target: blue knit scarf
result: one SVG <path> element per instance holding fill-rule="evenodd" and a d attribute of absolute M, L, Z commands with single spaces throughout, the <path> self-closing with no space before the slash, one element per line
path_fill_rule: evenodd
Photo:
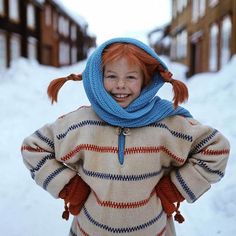
<path fill-rule="evenodd" d="M 150 47 L 138 40 L 131 38 L 116 38 L 109 40 L 102 44 L 92 53 L 87 62 L 86 67 L 82 75 L 84 88 L 88 98 L 94 110 L 99 117 L 106 122 L 112 125 L 122 127 L 127 127 L 131 128 L 136 127 L 142 127 L 161 120 L 167 117 L 175 115 L 181 115 L 187 117 L 191 117 L 191 114 L 187 110 L 180 106 L 176 109 L 174 109 L 172 102 L 162 99 L 156 95 L 158 91 L 163 85 L 164 81 L 159 73 L 155 74 L 152 79 L 152 83 L 144 88 L 141 92 L 139 97 L 134 100 L 128 107 L 122 108 L 106 91 L 103 84 L 102 55 L 104 49 L 109 45 L 116 42 L 133 44 L 144 50 L 158 61 L 166 70 L 167 67 L 155 52 Z M 125 138 L 121 131 L 119 139 L 119 160 L 122 165 L 125 157 L 123 157 Z"/>

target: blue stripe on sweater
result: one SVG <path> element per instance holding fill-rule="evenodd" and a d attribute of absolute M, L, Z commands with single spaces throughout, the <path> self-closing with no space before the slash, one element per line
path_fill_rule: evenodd
<path fill-rule="evenodd" d="M 73 124 L 70 126 L 69 127 L 66 131 L 57 135 L 56 136 L 58 140 L 60 140 L 66 137 L 68 133 L 76 129 L 86 126 L 105 126 L 108 124 L 102 121 L 92 120 L 85 120 L 78 123 L 74 124 Z"/>
<path fill-rule="evenodd" d="M 77 234 L 73 232 L 72 228 L 70 228 L 70 235 L 68 236 L 77 236 Z"/>
<path fill-rule="evenodd" d="M 38 138 L 44 142 L 51 148 L 52 148 L 53 151 L 54 149 L 54 142 L 47 137 L 43 135 L 38 131 L 36 131 L 35 134 Z"/>
<path fill-rule="evenodd" d="M 214 170 L 212 169 L 208 166 L 207 166 L 206 162 L 202 161 L 203 160 L 198 160 L 198 162 L 199 166 L 200 166 L 209 172 L 213 174 L 215 174 L 221 177 L 221 179 L 224 175 L 224 173 L 218 170 Z"/>
<path fill-rule="evenodd" d="M 204 139 L 199 142 L 191 151 L 190 155 L 198 153 L 211 139 L 215 136 L 218 132 L 215 128 L 212 133 Z"/>
<path fill-rule="evenodd" d="M 170 129 L 166 124 L 160 123 L 153 123 L 147 126 L 149 127 L 162 128 L 167 130 L 174 136 L 181 139 L 185 140 L 189 142 L 192 142 L 193 141 L 193 137 L 189 135 L 181 133 L 182 132 L 178 132 Z"/>
<path fill-rule="evenodd" d="M 82 169 L 85 174 L 85 175 L 96 178 L 103 179 L 118 181 L 139 181 L 154 177 L 159 175 L 162 173 L 163 169 L 168 169 L 168 167 L 163 167 L 158 171 L 147 173 L 145 173 L 137 175 L 124 175 L 116 174 L 104 173 L 92 171 L 87 170 L 83 168 L 84 169 Z"/>
<path fill-rule="evenodd" d="M 136 226 L 131 227 L 119 228 L 110 227 L 110 226 L 100 223 L 93 218 L 89 213 L 87 209 L 84 206 L 83 211 L 84 213 L 87 218 L 91 223 L 100 228 L 111 233 L 116 233 L 120 234 L 129 233 L 142 230 L 149 227 L 155 223 L 161 218 L 163 214 L 163 210 L 155 217 L 147 222 L 144 223 Z"/>
<path fill-rule="evenodd" d="M 64 166 L 61 167 L 57 169 L 48 176 L 43 183 L 43 187 L 46 191 L 47 190 L 48 184 L 58 175 L 63 171 L 66 169 L 68 169 L 68 167 Z"/>
<path fill-rule="evenodd" d="M 197 199 L 195 195 L 188 186 L 187 184 L 182 177 L 179 171 L 180 170 L 176 170 L 175 175 L 176 173 L 176 177 L 180 184 L 184 190 L 188 195 L 192 201 L 195 201 Z"/>
<path fill-rule="evenodd" d="M 34 168 L 30 169 L 31 176 L 34 180 L 35 176 L 35 172 L 37 171 L 49 160 L 55 159 L 55 155 L 54 154 L 50 154 L 48 155 L 47 155 L 37 163 L 37 164 Z"/>

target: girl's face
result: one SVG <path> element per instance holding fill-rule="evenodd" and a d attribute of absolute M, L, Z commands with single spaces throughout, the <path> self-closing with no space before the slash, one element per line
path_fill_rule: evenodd
<path fill-rule="evenodd" d="M 128 63 L 127 58 L 122 58 L 116 60 L 112 62 L 107 63 L 104 67 L 104 85 L 105 89 L 120 106 L 124 108 L 126 107 L 140 95 L 141 90 L 143 83 L 144 77 L 142 71 L 138 65 Z"/>

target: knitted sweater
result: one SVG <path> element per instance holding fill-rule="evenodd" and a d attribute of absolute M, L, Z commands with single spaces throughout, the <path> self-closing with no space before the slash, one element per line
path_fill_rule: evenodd
<path fill-rule="evenodd" d="M 42 187 L 57 199 L 59 193 L 72 177 L 79 173 L 91 188 L 91 192 L 80 214 L 73 219 L 70 235 L 88 235 L 92 236 L 121 235 L 134 236 L 175 235 L 173 224 L 163 211 L 160 200 L 154 191 L 155 186 L 164 174 L 170 174 L 172 181 L 187 201 L 192 203 L 210 188 L 211 184 L 218 181 L 223 177 L 229 153 L 229 142 L 221 133 L 210 127 L 201 124 L 193 118 L 185 118 L 181 116 L 173 116 L 145 127 L 128 129 L 124 130 L 110 125 L 99 119 L 91 107 L 82 107 L 58 119 L 52 124 L 46 125 L 24 140 L 22 147 L 22 153 L 24 162 L 36 183 Z M 119 132 L 125 132 L 126 136 L 124 164 L 120 164 L 118 158 L 118 138 Z"/>

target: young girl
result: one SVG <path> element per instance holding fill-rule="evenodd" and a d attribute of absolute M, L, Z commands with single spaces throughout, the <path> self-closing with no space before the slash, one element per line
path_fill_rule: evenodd
<path fill-rule="evenodd" d="M 82 75 L 72 75 L 52 81 L 47 91 L 53 102 L 57 100 L 57 95 L 61 86 L 68 80 L 82 80 L 87 95 L 91 103 L 91 107 L 82 107 L 58 119 L 52 124 L 48 124 L 43 127 L 24 140 L 22 147 L 22 154 L 25 165 L 29 169 L 34 180 L 54 197 L 65 199 L 65 211 L 62 218 L 68 219 L 70 211 L 74 216 L 69 236 L 81 235 L 100 236 L 112 235 L 147 236 L 165 235 L 170 236 L 175 235 L 172 213 L 177 221 L 183 222 L 183 218 L 178 210 L 180 202 L 185 199 L 190 203 L 195 201 L 210 188 L 211 184 L 217 182 L 223 177 L 229 153 L 229 144 L 226 138 L 216 129 L 201 124 L 193 118 L 189 112 L 178 105 L 188 99 L 188 92 L 186 86 L 180 81 L 173 79 L 166 66 L 151 48 L 139 41 L 131 38 L 115 38 L 104 43 L 94 51 L 88 60 L 86 67 Z M 172 84 L 174 93 L 173 103 L 155 95 L 165 82 Z"/>

